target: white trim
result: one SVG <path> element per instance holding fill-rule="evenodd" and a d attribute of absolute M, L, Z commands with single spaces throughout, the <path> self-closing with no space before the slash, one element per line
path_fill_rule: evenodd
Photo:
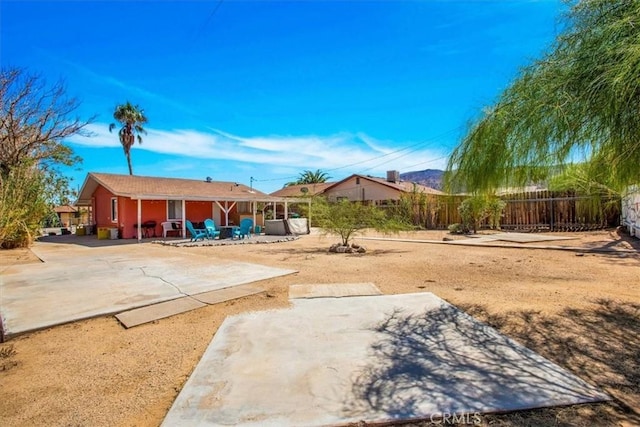
<path fill-rule="evenodd" d="M 185 200 L 177 199 L 166 199 L 166 215 L 167 221 L 177 222 L 180 221 L 184 221 L 184 218 L 174 218 L 170 217 L 169 202 L 172 202 L 177 203 Z M 181 209 L 182 213 L 183 216 L 184 214 L 184 209 Z M 175 206 L 174 208 L 174 212 L 171 212 L 172 216 L 175 212 Z"/>
<path fill-rule="evenodd" d="M 137 201 L 137 225 L 138 223 L 137 232 L 137 238 L 138 242 L 142 242 L 142 227 L 141 216 L 142 218 L 141 211 L 141 201 L 139 198 Z M 155 232 L 154 230 L 154 234 L 155 236 Z"/>
<path fill-rule="evenodd" d="M 110 200 L 110 206 L 111 222 L 114 223 L 118 223 L 118 198 L 116 197 L 111 197 Z"/>
<path fill-rule="evenodd" d="M 228 201 L 225 201 L 225 206 L 223 207 L 220 203 L 219 201 L 215 201 L 215 202 L 225 214 L 225 225 L 228 226 L 229 224 L 229 213 L 233 208 L 236 204 L 235 200 L 229 208 L 228 203 Z"/>
<path fill-rule="evenodd" d="M 181 223 L 182 227 L 182 237 L 185 238 L 186 238 L 186 219 L 187 221 L 186 214 L 186 200 L 184 199 L 183 198 L 181 202 L 182 208 L 182 216 L 183 218 Z"/>

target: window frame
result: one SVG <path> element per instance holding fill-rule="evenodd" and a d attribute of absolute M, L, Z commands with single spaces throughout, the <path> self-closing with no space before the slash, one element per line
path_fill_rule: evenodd
<path fill-rule="evenodd" d="M 166 207 L 167 213 L 167 220 L 170 221 L 182 221 L 181 214 L 182 216 L 182 202 L 181 200 L 171 199 L 167 199 Z M 174 202 L 174 212 L 171 212 L 170 207 L 170 202 Z M 177 215 L 176 214 L 180 216 L 172 219 L 171 215 Z M 177 207 L 175 207 L 175 203 L 179 203 Z"/>
<path fill-rule="evenodd" d="M 110 200 L 111 220 L 112 223 L 117 223 L 118 221 L 118 198 L 116 197 L 111 197 Z"/>

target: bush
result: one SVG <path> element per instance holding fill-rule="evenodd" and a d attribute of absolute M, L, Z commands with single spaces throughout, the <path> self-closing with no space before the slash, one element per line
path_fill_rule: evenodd
<path fill-rule="evenodd" d="M 457 209 L 462 217 L 462 226 L 468 230 L 472 230 L 476 233 L 482 222 L 488 218 L 490 229 L 500 229 L 500 220 L 503 215 L 503 211 L 507 203 L 495 196 L 474 196 L 464 200 Z"/>
<path fill-rule="evenodd" d="M 316 197 L 312 205 L 312 211 L 311 215 L 314 220 L 325 232 L 334 233 L 340 236 L 342 245 L 347 246 L 354 235 L 367 228 L 372 228 L 378 231 L 390 233 L 410 229 L 410 226 L 396 217 L 390 219 L 383 210 L 374 206 L 365 204 L 358 202 L 352 202 L 345 199 L 331 204 L 322 197 Z"/>
<path fill-rule="evenodd" d="M 6 175 L 0 175 L 0 248 L 7 249 L 22 247 L 28 247 L 38 233 L 42 222 L 51 210 L 46 200 L 46 186 L 43 172 L 34 167 L 26 166 L 21 166 L 13 169 Z"/>
<path fill-rule="evenodd" d="M 475 196 L 464 200 L 458 208 L 462 221 L 464 227 L 476 233 L 481 221 L 485 219 L 487 215 L 486 199 L 481 196 Z"/>

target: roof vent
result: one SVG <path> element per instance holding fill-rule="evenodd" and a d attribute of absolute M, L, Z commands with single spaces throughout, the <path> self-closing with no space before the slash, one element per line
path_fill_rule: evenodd
<path fill-rule="evenodd" d="M 304 194 L 308 193 L 308 191 L 309 191 L 307 187 L 301 187 L 300 190 L 300 192 Z"/>
<path fill-rule="evenodd" d="M 206 182 L 209 183 L 213 182 L 212 181 L 212 178 L 208 176 L 206 178 Z"/>

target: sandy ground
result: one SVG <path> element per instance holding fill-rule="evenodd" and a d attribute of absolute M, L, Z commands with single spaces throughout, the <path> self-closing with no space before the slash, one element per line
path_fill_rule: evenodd
<path fill-rule="evenodd" d="M 0 424 L 7 426 L 158 426 L 225 317 L 237 313 L 288 306 L 288 285 L 318 283 L 374 282 L 384 294 L 432 292 L 602 389 L 614 397 L 611 403 L 555 408 L 483 417 L 484 425 L 543 426 L 640 425 L 640 242 L 613 230 L 582 233 L 555 233 L 576 239 L 546 243 L 552 245 L 623 249 L 617 253 L 580 253 L 572 251 L 494 247 L 476 247 L 355 239 L 367 248 L 367 254 L 334 254 L 326 251 L 336 238 L 312 234 L 288 243 L 188 248 L 164 247 L 168 255 L 203 256 L 243 261 L 296 270 L 300 273 L 260 282 L 268 292 L 186 313 L 126 330 L 111 316 L 81 321 L 20 336 L 0 346 Z M 39 262 L 28 250 L 0 251 L 0 265 Z M 444 230 L 409 233 L 409 238 L 441 240 L 450 236 Z M 407 426 L 431 425 L 426 423 L 403 424 Z"/>

